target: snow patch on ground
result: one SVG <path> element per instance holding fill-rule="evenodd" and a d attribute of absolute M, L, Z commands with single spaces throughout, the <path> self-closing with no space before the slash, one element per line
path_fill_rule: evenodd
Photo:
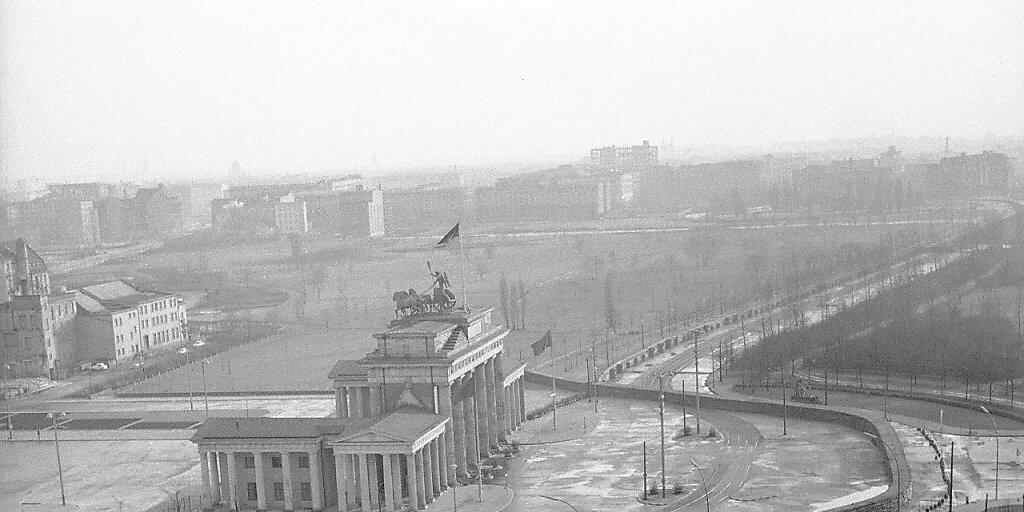
<path fill-rule="evenodd" d="M 879 495 L 883 492 L 888 489 L 888 485 L 871 486 L 866 489 L 852 493 L 848 495 L 822 503 L 815 503 L 811 504 L 814 508 L 814 512 L 819 512 L 836 508 L 852 504 Z"/>

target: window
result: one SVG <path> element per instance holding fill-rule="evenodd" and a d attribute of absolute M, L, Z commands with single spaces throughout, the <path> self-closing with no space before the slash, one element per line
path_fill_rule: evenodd
<path fill-rule="evenodd" d="M 282 460 L 281 456 L 277 455 L 272 455 L 271 458 L 271 467 L 274 468 L 281 468 L 282 466 Z"/>
<path fill-rule="evenodd" d="M 312 501 L 312 497 L 311 486 L 310 482 L 300 482 L 300 501 Z"/>
<path fill-rule="evenodd" d="M 308 454 L 299 454 L 298 457 L 298 467 L 301 468 L 309 468 L 309 458 Z"/>
<path fill-rule="evenodd" d="M 257 485 L 254 481 L 247 484 L 247 492 L 249 501 L 258 501 L 258 492 Z"/>
<path fill-rule="evenodd" d="M 243 456 L 244 463 L 244 467 L 250 469 L 255 468 L 255 457 L 252 455 L 247 455 Z"/>
<path fill-rule="evenodd" d="M 273 486 L 274 500 L 277 501 L 285 501 L 284 482 L 274 482 Z"/>

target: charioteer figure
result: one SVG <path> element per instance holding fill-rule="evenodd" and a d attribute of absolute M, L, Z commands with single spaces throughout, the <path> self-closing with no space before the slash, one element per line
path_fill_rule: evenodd
<path fill-rule="evenodd" d="M 431 314 L 450 314 L 454 311 L 456 303 L 456 296 L 452 289 L 450 280 L 446 272 L 433 270 L 429 262 L 427 262 L 428 271 L 433 279 L 428 293 L 418 294 L 415 289 L 411 288 L 407 291 L 398 291 L 393 294 L 393 299 L 396 304 L 396 317 L 400 318 L 412 315 Z"/>

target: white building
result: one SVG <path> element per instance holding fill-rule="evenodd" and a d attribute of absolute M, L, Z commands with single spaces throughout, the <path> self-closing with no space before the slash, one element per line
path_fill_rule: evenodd
<path fill-rule="evenodd" d="M 187 324 L 186 309 L 178 298 L 171 294 L 140 291 L 122 281 L 118 280 L 77 289 L 76 300 L 79 305 L 80 359 L 88 361 L 122 361 L 142 357 L 154 350 L 175 346 L 185 341 L 185 328 Z"/>

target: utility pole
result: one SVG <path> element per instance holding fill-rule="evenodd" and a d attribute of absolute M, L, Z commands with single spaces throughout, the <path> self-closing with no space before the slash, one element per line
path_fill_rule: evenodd
<path fill-rule="evenodd" d="M 951 441 L 950 449 L 949 468 L 948 500 L 948 512 L 953 512 L 953 465 L 954 449 L 955 441 Z"/>
<path fill-rule="evenodd" d="M 700 377 L 698 355 L 697 350 L 698 346 L 699 334 L 694 334 L 694 355 L 695 367 L 694 371 L 695 377 L 695 387 L 696 409 L 696 434 L 700 435 Z"/>
<path fill-rule="evenodd" d="M 788 405 L 787 407 L 786 387 L 784 371 L 780 377 L 783 403 L 783 436 L 787 436 Z"/>
<path fill-rule="evenodd" d="M 647 474 L 647 466 L 646 445 L 646 441 L 642 442 L 643 452 L 643 485 L 642 496 L 646 499 L 648 491 L 647 482 L 648 475 Z"/>
<path fill-rule="evenodd" d="M 664 500 L 666 496 L 665 488 L 666 484 L 666 476 L 665 471 L 666 467 L 665 456 L 665 449 L 664 402 L 664 395 L 663 376 L 659 381 L 660 392 L 659 395 L 659 402 L 660 408 L 659 412 L 660 420 L 661 457 L 661 496 Z"/>
<path fill-rule="evenodd" d="M 55 448 L 56 453 L 61 494 L 62 505 L 67 506 L 62 467 L 62 462 L 59 448 L 58 431 L 57 433 L 58 427 L 56 420 L 59 413 L 54 412 L 50 414 L 54 436 Z"/>

